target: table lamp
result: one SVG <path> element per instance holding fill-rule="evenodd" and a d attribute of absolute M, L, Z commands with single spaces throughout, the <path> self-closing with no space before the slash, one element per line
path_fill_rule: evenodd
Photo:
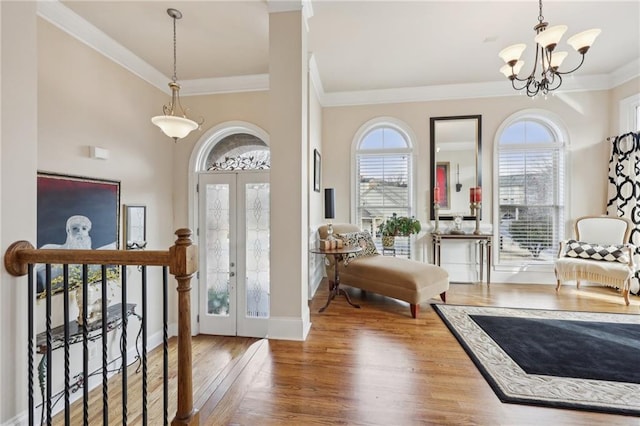
<path fill-rule="evenodd" d="M 329 219 L 327 223 L 327 240 L 334 240 L 332 223 L 330 219 L 335 219 L 335 188 L 325 188 L 324 193 L 324 209 L 325 213 L 324 215 L 325 219 Z"/>

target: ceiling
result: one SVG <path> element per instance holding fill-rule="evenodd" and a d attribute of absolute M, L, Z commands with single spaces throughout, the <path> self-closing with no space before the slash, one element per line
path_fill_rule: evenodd
<path fill-rule="evenodd" d="M 309 51 L 313 54 L 312 77 L 319 87 L 321 102 L 326 105 L 509 95 L 514 93 L 509 83 L 498 71 L 503 63 L 497 54 L 503 47 L 520 42 L 526 43 L 524 72 L 528 72 L 532 62 L 534 27 L 538 20 L 538 3 L 534 0 L 516 1 L 405 1 L 313 0 L 305 3 L 309 35 Z M 271 1 L 89 1 L 38 2 L 38 11 L 41 16 L 117 61 L 141 77 L 168 92 L 167 84 L 173 73 L 172 21 L 165 11 L 170 7 L 179 9 L 184 15 L 177 23 L 177 75 L 184 95 L 268 88 L 269 42 L 269 11 L 288 6 L 297 2 Z M 640 75 L 640 1 L 547 1 L 543 5 L 543 15 L 550 25 L 566 24 L 569 28 L 558 49 L 570 51 L 564 67 L 573 67 L 579 63 L 579 55 L 565 42 L 569 36 L 595 26 L 603 30 L 586 57 L 585 64 L 562 85 L 568 89 L 606 89 Z"/>

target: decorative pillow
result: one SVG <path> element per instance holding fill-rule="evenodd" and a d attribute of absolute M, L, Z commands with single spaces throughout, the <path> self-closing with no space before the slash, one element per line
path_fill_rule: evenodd
<path fill-rule="evenodd" d="M 568 257 L 606 261 L 616 261 L 622 263 L 628 263 L 629 261 L 628 251 L 624 250 L 625 245 L 607 245 L 595 244 L 574 240 L 568 240 L 566 245 L 565 256 Z"/>
<path fill-rule="evenodd" d="M 342 239 L 345 246 L 355 247 L 358 246 L 362 248 L 362 251 L 355 253 L 350 253 L 344 257 L 344 263 L 346 267 L 350 261 L 361 256 L 370 256 L 379 254 L 370 233 L 366 231 L 355 232 L 336 234 L 336 237 Z"/>

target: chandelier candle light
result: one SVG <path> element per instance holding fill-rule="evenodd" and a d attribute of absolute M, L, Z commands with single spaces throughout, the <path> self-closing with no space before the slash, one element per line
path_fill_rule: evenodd
<path fill-rule="evenodd" d="M 581 56 L 581 61 L 576 67 L 568 71 L 558 71 L 568 52 L 554 50 L 567 29 L 566 25 L 558 25 L 549 27 L 542 14 L 542 0 L 539 0 L 539 9 L 538 24 L 533 27 L 537 34 L 534 38 L 536 45 L 535 59 L 532 72 L 526 77 L 522 78 L 518 76 L 525 62 L 519 59 L 526 48 L 526 44 L 516 44 L 505 48 L 498 55 L 507 63 L 499 69 L 512 83 L 513 88 L 517 90 L 526 90 L 526 94 L 530 97 L 534 97 L 539 93 L 545 95 L 559 88 L 562 83 L 562 75 L 570 74 L 580 68 L 584 62 L 585 55 L 601 31 L 600 29 L 590 29 L 570 37 L 567 41 Z M 518 87 L 517 82 L 523 82 L 522 86 Z M 540 79 L 536 80 L 537 75 Z"/>
<path fill-rule="evenodd" d="M 176 51 L 176 20 L 182 18 L 182 14 L 178 9 L 168 8 L 167 13 L 173 20 L 173 72 L 172 81 L 168 84 L 171 91 L 171 102 L 167 105 L 162 106 L 164 115 L 156 116 L 151 119 L 152 123 L 156 125 L 168 136 L 173 138 L 176 143 L 179 138 L 184 138 L 193 130 L 199 127 L 204 123 L 204 119 L 200 118 L 197 122 L 192 120 L 187 117 L 187 109 L 183 108 L 180 101 L 179 92 L 181 86 L 177 83 L 176 60 L 177 56 Z"/>
<path fill-rule="evenodd" d="M 482 193 L 481 187 L 471 187 L 470 190 L 470 207 L 472 211 L 475 216 L 476 226 L 475 224 L 475 229 L 473 233 L 475 235 L 479 235 L 481 234 L 479 222 L 480 220 Z"/>

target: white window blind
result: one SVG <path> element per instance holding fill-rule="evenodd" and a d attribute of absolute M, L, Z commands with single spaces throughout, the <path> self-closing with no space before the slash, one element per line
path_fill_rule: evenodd
<path fill-rule="evenodd" d="M 402 134 L 393 128 L 385 127 L 379 127 L 367 133 L 359 144 L 355 159 L 357 177 L 356 188 L 356 222 L 362 229 L 370 231 L 372 235 L 376 235 L 378 225 L 394 213 L 405 216 L 409 216 L 412 210 L 411 201 L 411 157 L 408 143 Z"/>
<path fill-rule="evenodd" d="M 499 264 L 543 263 L 552 261 L 555 256 L 559 241 L 564 235 L 564 147 L 550 128 L 537 121 L 521 121 L 513 124 L 504 131 L 500 141 L 498 155 L 499 243 Z"/>

